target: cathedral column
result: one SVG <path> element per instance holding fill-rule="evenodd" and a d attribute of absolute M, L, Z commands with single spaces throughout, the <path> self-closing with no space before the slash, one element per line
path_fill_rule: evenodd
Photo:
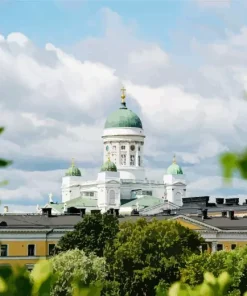
<path fill-rule="evenodd" d="M 138 145 L 135 146 L 136 152 L 135 159 L 136 157 L 135 162 L 135 166 L 138 167 L 139 167 L 139 161 L 138 157 L 139 159 L 138 155 L 139 157 Z"/>
<path fill-rule="evenodd" d="M 126 166 L 130 166 L 130 144 L 131 143 L 127 142 L 126 147 Z"/>

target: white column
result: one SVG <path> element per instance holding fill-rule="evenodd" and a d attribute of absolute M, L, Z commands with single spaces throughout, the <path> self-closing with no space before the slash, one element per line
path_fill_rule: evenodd
<path fill-rule="evenodd" d="M 126 147 L 126 165 L 129 166 L 130 166 L 130 144 L 131 143 L 127 142 Z"/>
<path fill-rule="evenodd" d="M 216 252 L 217 250 L 217 242 L 212 242 L 212 253 Z"/>
<path fill-rule="evenodd" d="M 136 167 L 140 166 L 139 165 L 138 161 L 139 163 L 138 158 L 139 155 L 138 146 L 136 146 L 136 152 L 135 159 L 136 157 L 135 162 Z"/>

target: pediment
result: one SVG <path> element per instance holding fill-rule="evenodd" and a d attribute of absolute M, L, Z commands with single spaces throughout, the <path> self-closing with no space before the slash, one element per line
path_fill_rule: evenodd
<path fill-rule="evenodd" d="M 186 184 L 182 182 L 175 182 L 171 185 L 181 186 L 185 186 Z"/>
<path fill-rule="evenodd" d="M 107 184 L 119 184 L 121 182 L 114 180 L 109 180 L 111 181 L 106 181 Z"/>
<path fill-rule="evenodd" d="M 183 216 L 185 215 L 180 215 L 173 218 L 171 218 L 171 220 L 175 220 L 181 224 L 181 225 L 189 228 L 190 229 L 195 230 L 216 231 L 220 231 L 220 229 L 216 227 L 210 225 L 201 221 L 199 221 L 195 219 L 192 218 L 194 217 Z"/>

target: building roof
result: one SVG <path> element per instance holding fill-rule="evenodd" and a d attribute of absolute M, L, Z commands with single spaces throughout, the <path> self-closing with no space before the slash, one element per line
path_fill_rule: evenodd
<path fill-rule="evenodd" d="M 164 202 L 164 200 L 162 199 L 147 195 L 143 195 L 142 197 L 136 198 L 130 201 L 131 202 L 123 203 L 125 204 L 121 205 L 121 208 L 136 206 L 138 202 L 138 205 L 139 209 L 140 209 L 157 205 L 165 203 Z"/>
<path fill-rule="evenodd" d="M 66 207 L 68 208 L 72 207 L 81 208 L 93 208 L 97 207 L 97 200 L 95 199 L 83 197 L 77 197 L 79 198 L 75 198 L 66 202 Z M 59 213 L 62 213 L 64 209 L 64 203 L 48 203 L 45 208 L 50 207 Z"/>
<path fill-rule="evenodd" d="M 65 176 L 81 176 L 81 170 L 80 172 L 79 168 L 76 167 L 73 160 L 72 159 L 72 163 L 71 165 L 67 170 L 65 174 Z"/>
<path fill-rule="evenodd" d="M 184 174 L 183 173 L 182 168 L 176 163 L 176 159 L 174 155 L 173 162 L 170 166 L 169 166 L 167 170 L 167 174 L 172 175 Z"/>
<path fill-rule="evenodd" d="M 34 229 L 73 229 L 75 224 L 76 224 L 83 219 L 80 215 L 76 214 L 56 215 L 49 217 L 47 215 L 33 214 L 27 214 L 23 215 L 19 214 L 5 214 L 0 216 L 0 229 L 19 229 L 23 230 Z M 119 216 L 119 222 L 122 223 L 127 221 L 134 222 L 139 219 L 144 218 L 150 221 L 154 219 L 158 220 L 181 219 L 187 220 L 199 226 L 203 225 L 207 225 L 212 229 L 216 231 L 218 230 L 235 231 L 247 231 L 247 218 L 236 218 L 232 220 L 230 218 L 216 217 L 211 218 L 202 220 L 202 218 L 197 216 L 189 217 L 181 215 L 167 215 L 143 216 L 133 215 L 131 216 Z M 2 224 L 1 226 L 1 222 L 6 222 L 6 227 Z"/>
<path fill-rule="evenodd" d="M 115 164 L 109 159 L 102 165 L 101 170 L 101 172 L 109 171 L 113 172 L 117 172 L 117 168 Z"/>
<path fill-rule="evenodd" d="M 208 218 L 203 220 L 203 223 L 216 227 L 223 230 L 247 230 L 247 218 L 237 217 L 235 217 L 232 221 L 230 218 L 222 217 L 210 217 Z M 189 218 L 196 220 L 197 221 L 202 221 L 202 218 L 200 217 L 193 216 Z"/>
<path fill-rule="evenodd" d="M 132 111 L 127 108 L 125 103 L 122 103 L 119 109 L 110 114 L 107 119 L 105 123 L 105 129 L 110 128 L 122 128 L 126 127 L 141 128 L 142 130 L 142 123 L 140 118 Z"/>
<path fill-rule="evenodd" d="M 73 228 L 73 226 L 81 220 L 81 217 L 78 215 L 63 215 L 53 216 L 49 217 L 45 215 L 35 214 L 30 214 L 22 215 L 18 214 L 14 215 L 6 214 L 8 215 L 0 215 L 0 224 L 1 222 L 5 222 L 7 223 L 7 228 Z M 0 227 L 0 229 L 2 228 L 6 228 L 6 227 Z"/>

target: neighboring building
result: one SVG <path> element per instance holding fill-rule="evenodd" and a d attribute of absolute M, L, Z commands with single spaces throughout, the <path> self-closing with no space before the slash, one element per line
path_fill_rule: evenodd
<path fill-rule="evenodd" d="M 48 258 L 53 254 L 54 248 L 60 238 L 69 231 L 73 230 L 75 224 L 82 220 L 84 213 L 78 214 L 57 215 L 55 216 L 51 215 L 50 209 L 44 209 L 42 214 L 32 214 L 28 215 L 14 214 L 5 214 L 0 216 L 0 232 L 1 248 L 0 265 L 25 266 L 30 271 L 38 260 Z M 149 220 L 154 218 L 160 220 L 169 219 L 178 221 L 184 226 L 199 232 L 206 241 L 202 248 L 203 251 L 213 252 L 221 250 L 228 250 L 247 245 L 247 227 L 246 218 L 236 218 L 233 213 L 228 213 L 228 217 L 209 217 L 205 211 L 201 215 L 187 216 L 179 214 L 178 215 L 169 213 L 162 215 L 144 217 Z M 137 215 L 119 217 L 120 223 L 127 221 L 135 221 L 141 217 Z"/>

